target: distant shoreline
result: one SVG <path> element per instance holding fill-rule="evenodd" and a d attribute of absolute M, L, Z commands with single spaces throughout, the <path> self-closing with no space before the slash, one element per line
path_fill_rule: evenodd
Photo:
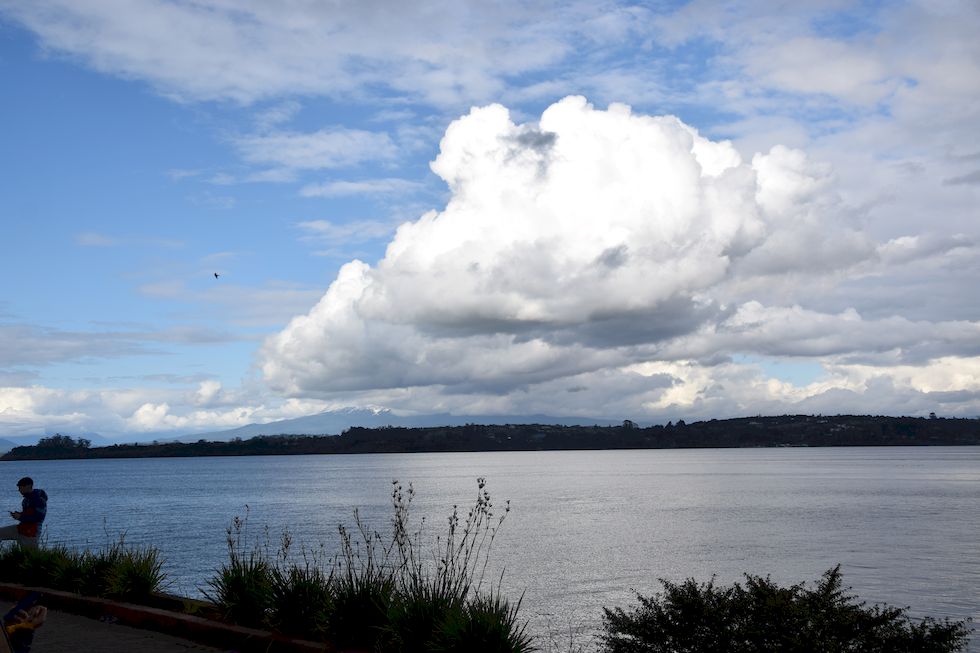
<path fill-rule="evenodd" d="M 37 445 L 16 447 L 2 456 L 0 460 L 95 459 L 123 458 L 333 454 L 585 450 L 890 446 L 980 446 L 980 419 L 861 416 L 795 416 L 751 417 L 660 425 L 642 428 L 627 420 L 619 426 L 574 426 L 535 424 L 479 425 L 432 427 L 407 427 L 351 428 L 338 435 L 263 435 L 246 440 L 119 444 L 92 448 L 87 440 L 60 435 L 42 439 Z"/>

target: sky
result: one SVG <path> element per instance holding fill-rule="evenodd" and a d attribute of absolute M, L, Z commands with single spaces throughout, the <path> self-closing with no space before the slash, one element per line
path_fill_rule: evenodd
<path fill-rule="evenodd" d="M 3 226 L 0 305 L 0 436 L 91 433 L 123 439 L 213 431 L 351 407 L 389 409 L 399 414 L 586 416 L 646 423 L 788 413 L 980 416 L 980 6 L 974 0 L 734 2 L 330 2 L 311 0 L 0 0 L 0 217 Z"/>

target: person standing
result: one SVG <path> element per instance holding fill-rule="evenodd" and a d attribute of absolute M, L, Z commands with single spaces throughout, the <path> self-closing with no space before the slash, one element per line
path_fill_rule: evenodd
<path fill-rule="evenodd" d="M 17 541 L 22 547 L 37 548 L 37 539 L 41 525 L 46 517 L 47 495 L 43 489 L 34 489 L 31 477 L 24 477 L 19 480 L 17 484 L 18 489 L 22 496 L 22 510 L 10 512 L 11 517 L 18 520 L 18 524 L 0 528 L 0 540 L 10 540 Z"/>

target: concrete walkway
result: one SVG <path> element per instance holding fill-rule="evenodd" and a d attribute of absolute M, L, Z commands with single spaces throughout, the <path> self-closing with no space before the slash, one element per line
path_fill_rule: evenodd
<path fill-rule="evenodd" d="M 110 623 L 65 612 L 49 610 L 45 625 L 36 631 L 31 653 L 185 653 L 189 651 L 203 653 L 228 653 L 229 649 L 222 649 L 201 645 L 179 637 L 179 633 L 165 634 L 130 627 L 116 623 Z"/>
<path fill-rule="evenodd" d="M 176 611 L 77 595 L 69 592 L 0 582 L 0 609 L 32 591 L 43 592 L 41 603 L 48 608 L 48 616 L 43 626 L 37 630 L 32 649 L 33 653 L 155 653 L 192 651 L 218 653 L 322 653 L 333 650 L 326 644 L 288 638 L 266 631 L 218 622 L 199 616 Z M 176 602 L 183 606 L 184 599 L 157 595 L 158 603 Z"/>

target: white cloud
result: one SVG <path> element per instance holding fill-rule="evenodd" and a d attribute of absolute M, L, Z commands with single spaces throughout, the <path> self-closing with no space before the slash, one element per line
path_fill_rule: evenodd
<path fill-rule="evenodd" d="M 858 218 L 835 192 L 833 172 L 794 150 L 778 147 L 745 163 L 729 143 L 709 141 L 675 118 L 638 115 L 619 104 L 601 112 L 575 96 L 549 107 L 536 124 L 514 125 L 503 106 L 479 108 L 449 126 L 433 167 L 454 193 L 445 207 L 399 227 L 382 260 L 373 267 L 359 261 L 348 263 L 317 305 L 264 344 L 261 363 L 267 381 L 290 396 L 321 396 L 350 391 L 369 393 L 399 388 L 437 389 L 442 395 L 507 396 L 521 388 L 539 391 L 572 378 L 609 372 L 662 357 L 709 359 L 740 352 L 811 357 L 878 353 L 880 364 L 932 359 L 944 353 L 973 349 L 980 333 L 975 323 L 916 323 L 901 317 L 866 322 L 854 309 L 831 315 L 801 306 L 815 285 L 833 285 L 845 273 L 858 275 L 878 264 L 878 247 L 856 229 Z M 777 292 L 767 289 L 775 273 L 783 284 Z"/>
<path fill-rule="evenodd" d="M 940 236 L 933 234 L 923 234 L 914 236 L 906 236 L 893 239 L 879 246 L 878 251 L 881 260 L 887 264 L 896 265 L 903 265 L 919 260 L 940 257 L 946 258 L 952 253 L 958 251 L 964 251 L 975 257 L 978 252 L 978 243 L 972 238 L 964 234 L 956 234 Z"/>
<path fill-rule="evenodd" d="M 156 403 L 148 402 L 139 406 L 125 421 L 126 428 L 135 434 L 161 432 L 181 432 L 188 434 L 208 429 L 221 430 L 239 427 L 262 420 L 263 410 L 248 406 L 241 406 L 207 409 L 190 409 L 185 405 L 172 406 L 169 402 Z"/>
<path fill-rule="evenodd" d="M 940 414 L 973 417 L 980 415 L 980 393 L 976 373 L 980 358 L 974 357 L 938 358 L 926 365 L 887 367 L 827 364 L 823 378 L 806 385 L 796 385 L 767 376 L 758 366 L 730 363 L 705 367 L 689 361 L 635 365 L 631 370 L 637 373 L 673 379 L 670 388 L 644 406 L 651 415 L 702 419 L 760 414 L 883 414 L 924 416 L 934 411 Z"/>
<path fill-rule="evenodd" d="M 179 434 L 228 429 L 253 423 L 293 418 L 326 410 L 326 405 L 321 402 L 305 400 L 274 400 L 243 389 L 231 390 L 223 388 L 217 381 L 205 380 L 194 387 L 185 387 L 181 384 L 168 388 L 111 388 L 100 390 L 67 390 L 36 385 L 28 387 L 0 387 L 0 429 L 8 436 L 38 436 L 58 431 L 73 435 L 95 432 L 111 439 L 125 439 L 131 442 L 142 434 L 166 433 Z"/>
<path fill-rule="evenodd" d="M 300 221 L 296 226 L 305 234 L 301 237 L 307 241 L 332 246 L 360 243 L 390 237 L 397 225 L 390 222 L 379 220 L 359 220 L 343 222 L 335 222 L 327 220 Z"/>
<path fill-rule="evenodd" d="M 840 100 L 860 104 L 872 104 L 882 100 L 897 89 L 901 83 L 873 43 L 864 43 L 859 46 L 828 38 L 799 37 L 745 50 L 744 58 L 747 73 L 755 80 L 769 87 L 795 93 L 824 94 Z"/>
<path fill-rule="evenodd" d="M 301 104 L 294 100 L 289 100 L 271 106 L 257 113 L 254 119 L 256 128 L 260 131 L 267 131 L 274 127 L 291 120 L 299 113 L 302 108 Z"/>
<path fill-rule="evenodd" d="M 246 161 L 259 164 L 272 164 L 291 169 L 320 169 L 344 167 L 367 161 L 385 160 L 394 156 L 396 149 L 388 134 L 361 130 L 339 129 L 326 129 L 311 133 L 278 132 L 238 137 L 234 143 Z"/>
<path fill-rule="evenodd" d="M 356 181 L 347 181 L 341 180 L 328 182 L 320 184 L 311 184 L 304 187 L 300 190 L 300 195 L 306 197 L 339 197 L 355 195 L 378 195 L 405 194 L 416 190 L 422 187 L 419 183 L 397 178 L 385 178 Z"/>
<path fill-rule="evenodd" d="M 488 99 L 503 87 L 505 77 L 552 64 L 574 48 L 585 18 L 606 14 L 606 6 L 561 6 L 551 2 L 506 6 L 436 1 L 408 4 L 395 11 L 384 1 L 326 4 L 309 0 L 286 2 L 206 0 L 192 3 L 155 1 L 78 3 L 67 0 L 38 0 L 26 3 L 4 1 L 2 5 L 8 16 L 38 34 L 47 49 L 80 58 L 99 71 L 148 81 L 161 92 L 183 100 L 229 99 L 245 103 L 278 96 L 323 95 L 342 98 L 383 89 L 437 103 Z M 606 30 L 612 38 L 622 30 Z"/>
<path fill-rule="evenodd" d="M 220 382 L 213 380 L 206 380 L 201 382 L 197 391 L 194 397 L 194 403 L 201 405 L 207 405 L 214 401 L 222 390 L 222 386 Z"/>
<path fill-rule="evenodd" d="M 776 357 L 815 358 L 828 363 L 858 360 L 881 367 L 912 363 L 924 364 L 944 354 L 954 353 L 967 357 L 980 354 L 980 323 L 965 321 L 914 321 L 897 316 L 881 319 L 865 319 L 853 308 L 837 314 L 830 314 L 798 307 L 767 307 L 753 300 L 742 305 L 730 316 L 716 323 L 707 324 L 696 333 L 677 338 L 658 351 L 663 359 L 710 359 L 720 352 L 747 352 Z"/>

